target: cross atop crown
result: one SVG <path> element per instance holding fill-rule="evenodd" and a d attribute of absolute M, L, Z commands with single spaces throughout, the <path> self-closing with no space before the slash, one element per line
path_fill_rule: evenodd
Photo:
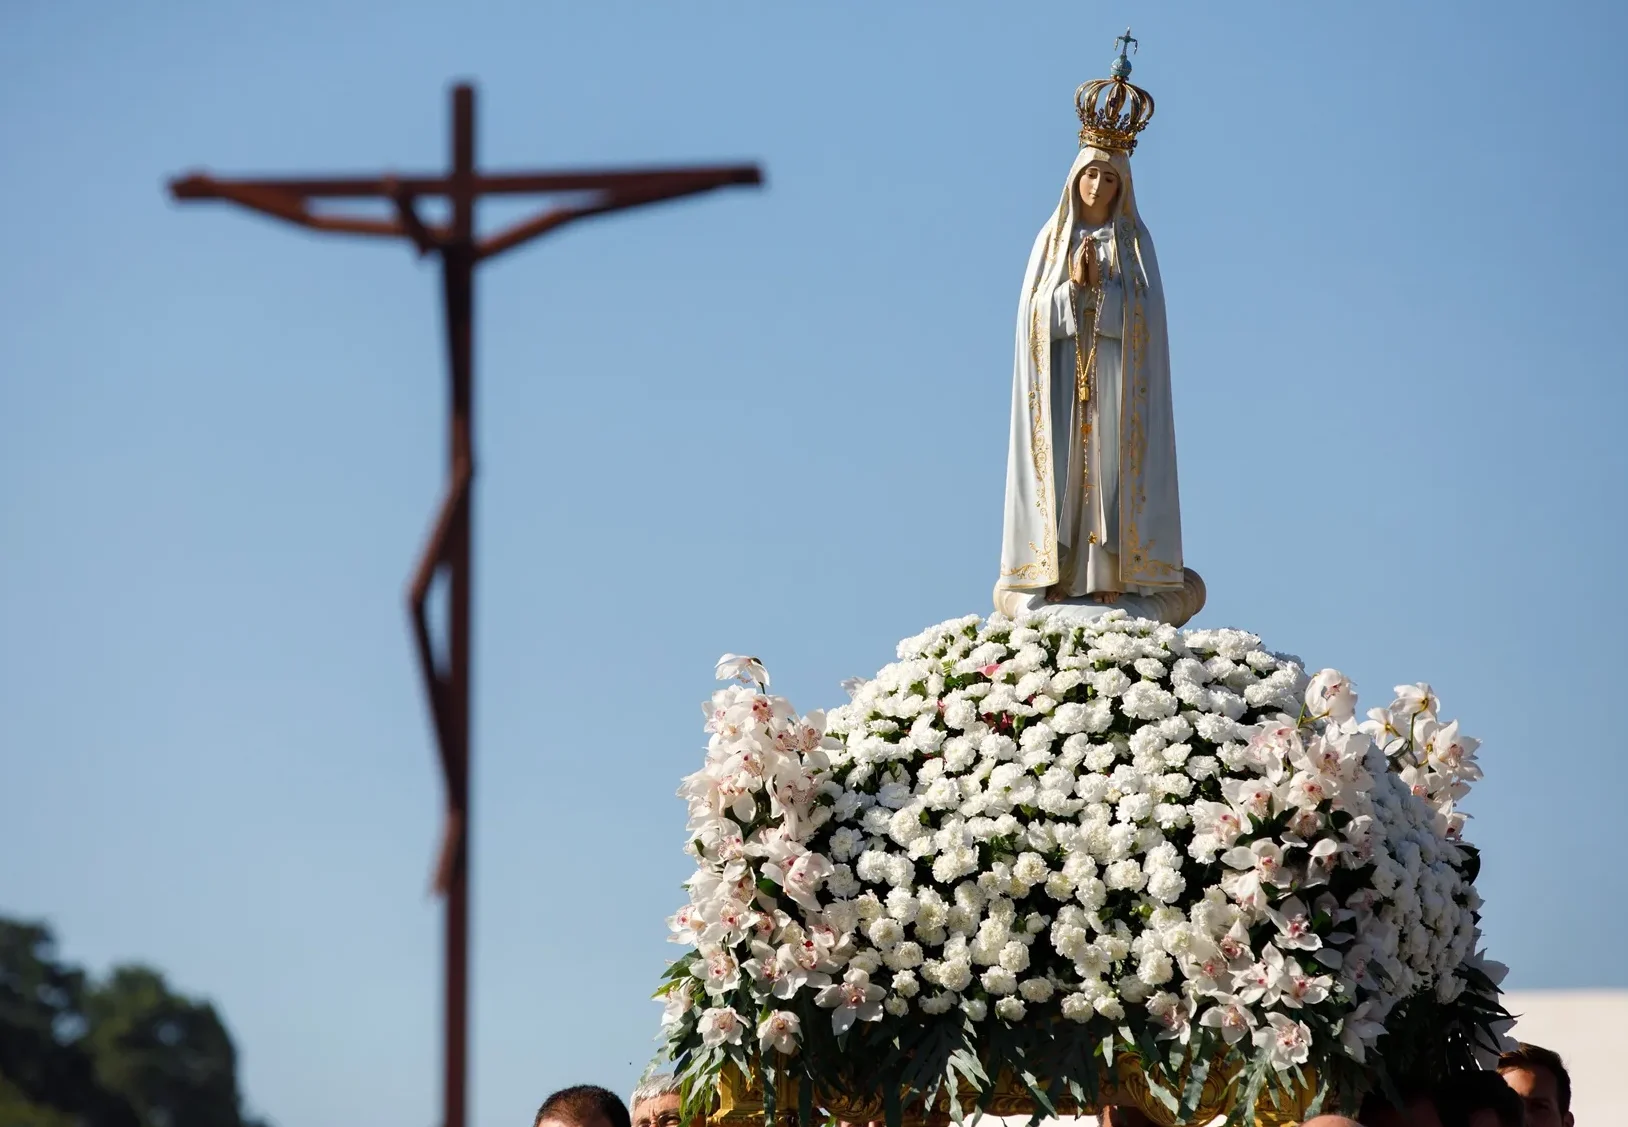
<path fill-rule="evenodd" d="M 1129 154 L 1134 150 L 1139 133 L 1146 127 L 1154 113 L 1154 100 L 1146 91 L 1127 82 L 1133 67 L 1128 56 L 1132 49 L 1139 49 L 1139 45 L 1128 29 L 1114 41 L 1120 52 L 1110 66 L 1110 78 L 1094 80 L 1081 85 L 1076 91 L 1076 107 L 1081 124 L 1080 145 Z"/>
<path fill-rule="evenodd" d="M 1127 27 L 1126 32 L 1114 40 L 1115 46 L 1119 48 L 1119 54 L 1111 66 L 1110 75 L 1115 78 L 1127 78 L 1131 72 L 1132 67 L 1127 54 L 1127 50 L 1133 47 L 1139 49 L 1139 41 L 1132 37 L 1130 33 L 1131 29 Z"/>

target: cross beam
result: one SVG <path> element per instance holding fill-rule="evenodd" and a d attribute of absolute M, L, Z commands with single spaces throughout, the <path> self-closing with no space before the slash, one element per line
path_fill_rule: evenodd
<path fill-rule="evenodd" d="M 408 587 L 409 612 L 447 791 L 447 810 L 433 888 L 446 899 L 444 997 L 443 1127 L 465 1127 L 467 1098 L 470 785 L 471 489 L 475 470 L 473 417 L 473 277 L 478 264 L 576 220 L 736 185 L 761 185 L 762 171 L 754 165 L 547 172 L 490 173 L 478 170 L 475 158 L 475 92 L 464 83 L 452 89 L 452 163 L 446 175 L 229 179 L 196 173 L 171 180 L 170 193 L 178 201 L 223 200 L 312 230 L 405 239 L 422 255 L 436 254 L 441 260 L 450 380 L 449 480 L 430 535 Z M 476 233 L 476 203 L 482 195 L 567 194 L 578 197 L 483 238 Z M 446 659 L 438 660 L 430 635 L 426 605 L 433 582 L 445 572 L 449 587 Z M 369 198 L 389 201 L 394 215 L 385 219 L 312 208 L 313 201 Z M 427 223 L 416 208 L 419 199 L 439 197 L 451 203 L 447 223 Z"/>

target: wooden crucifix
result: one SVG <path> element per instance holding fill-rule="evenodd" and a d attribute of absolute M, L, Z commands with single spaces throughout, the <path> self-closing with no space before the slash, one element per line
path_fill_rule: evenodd
<path fill-rule="evenodd" d="M 409 585 L 409 609 L 447 789 L 447 814 L 434 881 L 435 891 L 446 898 L 443 1127 L 464 1127 L 466 1120 L 470 797 L 471 489 L 475 468 L 473 441 L 473 301 L 475 268 L 491 258 L 578 219 L 700 193 L 723 186 L 762 184 L 761 170 L 753 165 L 602 171 L 487 173 L 475 168 L 475 92 L 470 85 L 453 87 L 451 168 L 445 175 L 332 178 L 219 179 L 202 173 L 183 176 L 169 183 L 176 200 L 225 200 L 314 230 L 408 239 L 421 255 L 438 254 L 442 268 L 450 379 L 449 482 L 429 538 Z M 476 203 L 483 195 L 569 193 L 574 199 L 484 238 L 476 232 Z M 446 659 L 438 660 L 432 644 L 426 610 L 431 584 L 445 571 L 449 586 Z M 327 213 L 310 208 L 314 200 L 382 198 L 394 207 L 392 219 Z M 435 196 L 450 201 L 449 222 L 432 225 L 419 216 L 417 200 Z"/>

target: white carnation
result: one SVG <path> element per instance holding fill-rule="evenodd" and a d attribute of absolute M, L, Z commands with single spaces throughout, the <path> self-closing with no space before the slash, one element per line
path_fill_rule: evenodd
<path fill-rule="evenodd" d="M 906 888 L 894 888 L 887 893 L 885 900 L 886 911 L 888 915 L 904 924 L 910 924 L 916 920 L 921 910 L 921 902 Z"/>
<path fill-rule="evenodd" d="M 1159 680 L 1164 678 L 1167 672 L 1164 663 L 1152 657 L 1144 657 L 1134 660 L 1133 667 L 1137 673 L 1143 677 L 1152 680 Z"/>
<path fill-rule="evenodd" d="M 897 920 L 884 916 L 870 922 L 864 932 L 878 948 L 888 948 L 902 941 L 904 937 L 904 928 Z"/>
<path fill-rule="evenodd" d="M 1061 1006 L 1063 1016 L 1070 1020 L 1078 1022 L 1087 1022 L 1095 1015 L 1096 1011 L 1090 999 L 1084 993 L 1072 993 L 1067 995 L 1062 999 Z"/>
<path fill-rule="evenodd" d="M 1117 805 L 1118 817 L 1125 822 L 1139 822 L 1144 821 L 1151 816 L 1155 803 L 1153 795 L 1145 793 L 1126 794 Z"/>
<path fill-rule="evenodd" d="M 947 884 L 966 874 L 974 872 L 978 866 L 978 855 L 976 850 L 967 846 L 956 846 L 943 851 L 934 859 L 932 872 L 934 880 L 941 884 Z"/>
<path fill-rule="evenodd" d="M 1139 891 L 1146 885 L 1147 878 L 1140 864 L 1135 859 L 1127 858 L 1111 863 L 1104 872 L 1103 882 L 1109 889 Z"/>
<path fill-rule="evenodd" d="M 1185 889 L 1186 882 L 1175 869 L 1161 868 L 1152 871 L 1148 878 L 1147 893 L 1150 897 L 1163 903 L 1171 903 L 1178 899 Z"/>
<path fill-rule="evenodd" d="M 1003 968 L 1014 973 L 1020 973 L 1028 968 L 1030 964 L 1030 953 L 1027 944 L 1015 939 L 1008 942 L 1001 947 L 999 954 L 999 965 Z"/>
<path fill-rule="evenodd" d="M 1106 903 L 1107 887 L 1103 880 L 1092 877 L 1077 883 L 1074 896 L 1077 902 L 1087 911 L 1095 911 L 1099 909 Z"/>
<path fill-rule="evenodd" d="M 1103 699 L 1087 702 L 1082 731 L 1088 733 L 1099 733 L 1108 729 L 1113 724 L 1113 709 L 1109 702 Z"/>
<path fill-rule="evenodd" d="M 1012 868 L 1012 878 L 1030 887 L 1044 882 L 1049 874 L 1049 869 L 1043 857 L 1036 852 L 1024 852 L 1018 858 Z"/>
<path fill-rule="evenodd" d="M 1092 687 L 1098 697 L 1115 697 L 1124 693 L 1132 684 L 1131 680 L 1120 668 L 1110 668 L 1093 674 L 1088 678 Z"/>
<path fill-rule="evenodd" d="M 1097 772 L 1105 772 L 1112 769 L 1118 754 L 1117 748 L 1111 744 L 1094 744 L 1089 747 L 1084 757 L 1084 763 L 1091 770 Z"/>
<path fill-rule="evenodd" d="M 936 726 L 932 715 L 923 714 L 918 716 L 911 726 L 909 737 L 911 747 L 924 754 L 933 754 L 939 751 L 948 735 L 943 729 Z"/>
<path fill-rule="evenodd" d="M 1123 1006 L 1118 999 L 1110 995 L 1101 997 L 1095 1000 L 1094 1005 L 1097 1014 L 1106 1018 L 1111 1021 L 1118 1021 L 1124 1019 L 1125 1011 Z"/>
<path fill-rule="evenodd" d="M 988 992 L 995 995 L 1006 995 L 1015 992 L 1017 985 L 1016 975 L 1002 966 L 990 966 L 980 977 L 981 983 Z"/>
<path fill-rule="evenodd" d="M 880 953 L 874 950 L 864 950 L 852 956 L 847 965 L 853 971 L 861 972 L 867 975 L 875 974 L 882 967 L 882 959 Z"/>
<path fill-rule="evenodd" d="M 906 940 L 895 945 L 884 954 L 884 963 L 892 970 L 908 970 L 923 964 L 923 952 L 920 944 L 914 941 Z"/>
<path fill-rule="evenodd" d="M 963 991 L 971 984 L 973 977 L 972 963 L 965 959 L 951 959 L 943 962 L 939 975 L 939 982 L 945 989 L 958 993 Z"/>
<path fill-rule="evenodd" d="M 865 882 L 875 884 L 885 882 L 889 866 L 890 855 L 880 850 L 868 849 L 859 856 L 854 869 L 859 879 Z"/>
<path fill-rule="evenodd" d="M 841 899 L 846 899 L 857 894 L 862 886 L 849 865 L 839 864 L 834 866 L 826 881 L 825 887 L 832 895 Z"/>
<path fill-rule="evenodd" d="M 996 1003 L 996 1014 L 1002 1019 L 1011 1022 L 1020 1022 L 1026 1014 L 1026 1005 L 1020 1000 L 1013 997 L 1002 997 Z"/>
<path fill-rule="evenodd" d="M 879 806 L 892 810 L 897 810 L 909 803 L 912 796 L 912 788 L 908 782 L 900 781 L 892 781 L 884 784 L 877 792 L 876 799 Z"/>
<path fill-rule="evenodd" d="M 1215 757 L 1208 755 L 1193 755 L 1186 760 L 1185 771 L 1193 779 L 1202 781 L 1214 776 L 1219 772 L 1220 764 Z"/>
<path fill-rule="evenodd" d="M 897 811 L 889 821 L 888 832 L 894 841 L 901 845 L 907 846 L 930 832 L 921 822 L 921 811 L 911 805 Z"/>
<path fill-rule="evenodd" d="M 1055 987 L 1052 982 L 1044 978 L 1029 978 L 1020 981 L 1018 989 L 1021 996 L 1029 1002 L 1038 1003 L 1044 1003 L 1052 997 L 1055 991 Z"/>
<path fill-rule="evenodd" d="M 1125 715 L 1134 719 L 1157 720 L 1174 714 L 1178 706 L 1177 698 L 1171 693 L 1161 688 L 1152 681 L 1138 681 L 1125 691 L 1121 703 L 1121 708 Z"/>

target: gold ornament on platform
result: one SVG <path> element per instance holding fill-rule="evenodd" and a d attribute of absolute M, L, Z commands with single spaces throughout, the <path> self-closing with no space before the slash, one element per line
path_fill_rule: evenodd
<path fill-rule="evenodd" d="M 1128 154 L 1134 151 L 1139 134 L 1149 123 L 1154 113 L 1154 100 L 1148 92 L 1128 82 L 1132 67 L 1126 52 L 1138 42 L 1127 32 L 1115 41 L 1121 50 L 1110 68 L 1110 78 L 1090 81 L 1081 85 L 1076 91 L 1076 106 L 1081 125 L 1079 137 L 1081 146 Z"/>
<path fill-rule="evenodd" d="M 1205 1124 L 1230 1114 L 1239 1098 L 1240 1067 L 1215 1067 L 1207 1074 L 1193 1114 L 1179 1123 L 1172 1110 L 1153 1095 L 1140 1062 L 1133 1056 L 1121 1053 L 1111 1070 L 1104 1065 L 1098 1072 L 1098 1099 L 1083 1104 L 1066 1095 L 1053 1101 L 1056 1116 L 1098 1115 L 1106 1106 L 1130 1107 L 1141 1111 L 1158 1127 L 1183 1127 L 1187 1124 Z M 761 1127 L 765 1122 L 764 1094 L 755 1081 L 727 1064 L 720 1076 L 717 1107 L 703 1127 Z M 1256 1105 L 1254 1127 L 1294 1127 L 1310 1114 L 1317 1087 L 1317 1077 L 1307 1070 L 1300 1083 L 1272 1093 L 1263 1092 Z M 880 1123 L 885 1116 L 883 1095 L 856 1096 L 823 1086 L 816 1087 L 812 1102 L 819 1116 L 828 1115 L 843 1123 Z M 1040 1110 L 1026 1084 L 1008 1072 L 1000 1073 L 983 1114 L 1000 1117 L 1032 1116 Z M 941 1093 L 929 1109 L 902 1096 L 902 1127 L 947 1127 L 952 1121 L 947 1097 Z M 797 1077 L 782 1075 L 775 1086 L 776 1124 L 796 1125 L 800 1095 Z M 964 1081 L 958 1098 L 964 1111 L 978 1105 L 978 1094 Z"/>

